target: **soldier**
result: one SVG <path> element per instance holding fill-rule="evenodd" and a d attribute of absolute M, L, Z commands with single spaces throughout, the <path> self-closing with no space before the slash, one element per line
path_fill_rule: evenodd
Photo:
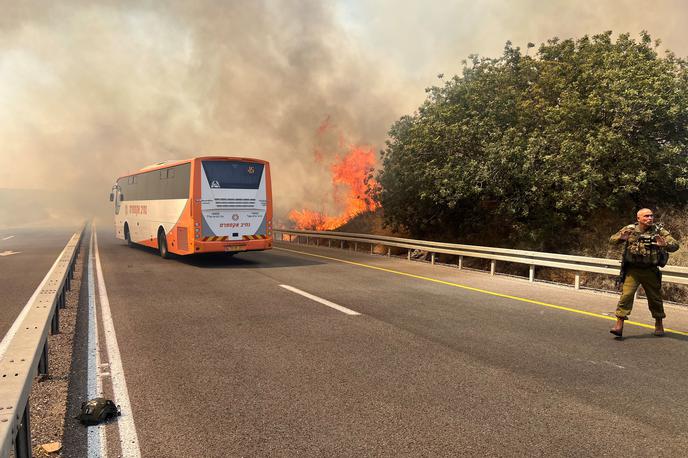
<path fill-rule="evenodd" d="M 649 308 L 655 321 L 655 336 L 664 336 L 663 320 L 665 316 L 661 291 L 661 273 L 658 266 L 664 266 L 668 257 L 667 252 L 674 252 L 680 247 L 668 231 L 659 224 L 655 224 L 652 210 L 644 208 L 637 212 L 637 222 L 624 227 L 610 238 L 610 243 L 617 244 L 625 243 L 623 263 L 625 264 L 622 294 L 617 306 L 616 313 L 617 320 L 615 326 L 609 331 L 618 337 L 622 336 L 624 321 L 631 312 L 636 291 L 641 284 L 644 288 L 648 301 Z"/>

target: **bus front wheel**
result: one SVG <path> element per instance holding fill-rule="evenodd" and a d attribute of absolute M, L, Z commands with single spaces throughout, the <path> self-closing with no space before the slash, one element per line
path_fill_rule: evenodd
<path fill-rule="evenodd" d="M 170 255 L 168 251 L 168 250 L 165 233 L 161 230 L 158 235 L 158 243 L 159 253 L 161 257 L 165 259 L 169 259 Z"/>

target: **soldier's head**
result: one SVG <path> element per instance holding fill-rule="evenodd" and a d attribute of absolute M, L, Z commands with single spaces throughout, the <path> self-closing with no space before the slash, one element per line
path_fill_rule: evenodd
<path fill-rule="evenodd" d="M 642 229 L 645 229 L 651 226 L 654 222 L 654 215 L 652 210 L 647 208 L 641 208 L 637 213 L 637 220 Z"/>

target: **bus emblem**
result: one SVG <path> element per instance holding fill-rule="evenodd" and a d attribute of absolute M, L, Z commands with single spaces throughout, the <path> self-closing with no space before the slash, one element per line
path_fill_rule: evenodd
<path fill-rule="evenodd" d="M 235 221 L 237 221 L 239 219 L 239 215 L 237 214 L 233 214 L 232 216 L 232 220 Z"/>
<path fill-rule="evenodd" d="M 220 185 L 218 181 L 217 180 L 213 180 L 211 184 L 211 188 L 220 188 Z"/>

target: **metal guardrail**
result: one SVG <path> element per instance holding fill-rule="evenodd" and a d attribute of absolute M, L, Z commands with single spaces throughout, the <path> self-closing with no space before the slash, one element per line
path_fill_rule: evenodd
<path fill-rule="evenodd" d="M 340 247 L 344 248 L 344 242 L 358 251 L 358 244 L 370 245 L 371 255 L 375 246 L 387 247 L 387 254 L 391 255 L 390 247 L 403 248 L 408 249 L 407 258 L 411 261 L 411 250 L 421 250 L 431 254 L 431 263 L 435 264 L 435 255 L 439 253 L 459 256 L 458 269 L 462 269 L 464 257 L 485 259 L 490 260 L 490 274 L 495 275 L 497 261 L 508 262 L 529 265 L 529 281 L 534 282 L 535 267 L 548 267 L 575 271 L 575 288 L 580 289 L 580 272 L 587 272 L 611 275 L 618 275 L 620 267 L 620 260 L 510 249 L 457 244 L 373 235 L 325 231 L 314 231 L 275 229 L 275 240 L 285 240 L 285 234 L 290 242 L 296 239 L 298 244 L 303 237 L 307 244 L 311 238 L 318 240 L 328 240 L 328 247 L 333 240 L 340 241 Z M 662 269 L 664 282 L 683 284 L 688 284 L 688 268 L 668 265 Z"/>
<path fill-rule="evenodd" d="M 27 304 L 28 310 L 16 332 L 7 345 L 6 350 L 0 361 L 0 456 L 7 457 L 13 447 L 17 458 L 32 456 L 30 429 L 29 396 L 36 373 L 43 376 L 48 375 L 48 330 L 52 334 L 59 334 L 59 310 L 65 307 L 66 292 L 70 289 L 77 257 L 85 227 L 80 232 L 73 235 L 56 262 L 54 267 L 31 303 Z"/>

